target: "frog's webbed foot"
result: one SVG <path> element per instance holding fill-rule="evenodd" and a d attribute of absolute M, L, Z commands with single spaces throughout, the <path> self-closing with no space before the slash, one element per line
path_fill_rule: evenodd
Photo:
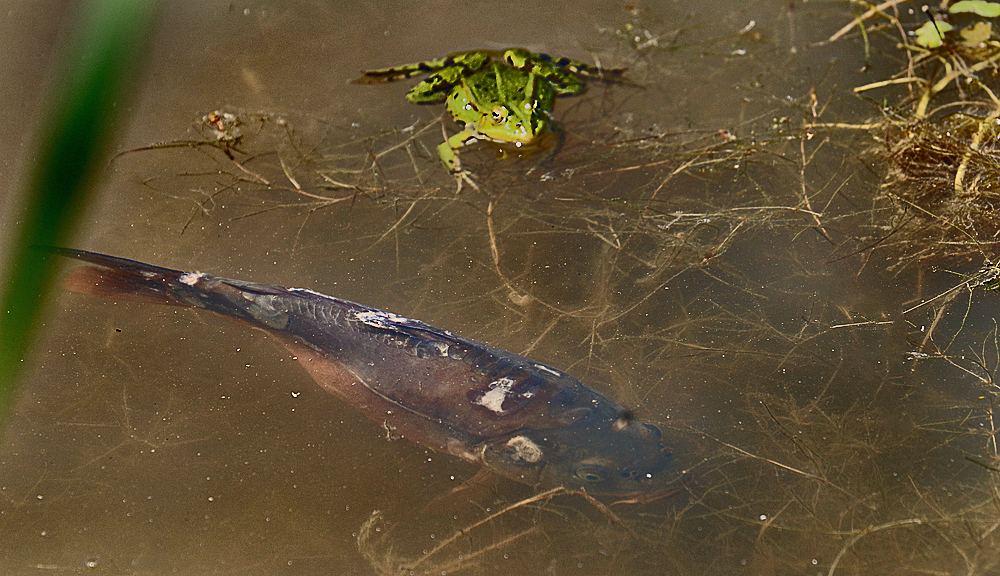
<path fill-rule="evenodd" d="M 461 170 L 456 173 L 452 173 L 457 183 L 456 194 L 460 194 L 463 187 L 463 183 L 466 183 L 477 191 L 480 191 L 479 187 L 472 178 L 471 173 L 466 170 Z"/>
<path fill-rule="evenodd" d="M 464 183 L 467 183 L 478 192 L 479 188 L 468 171 L 462 168 L 458 153 L 458 149 L 469 143 L 478 140 L 470 131 L 462 131 L 447 139 L 438 146 L 437 151 L 442 164 L 455 179 L 457 183 L 456 193 L 460 193 Z"/>

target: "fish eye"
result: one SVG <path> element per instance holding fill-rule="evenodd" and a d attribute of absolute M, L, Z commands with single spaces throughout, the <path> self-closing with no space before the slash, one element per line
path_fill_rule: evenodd
<path fill-rule="evenodd" d="M 577 478 L 590 482 L 599 482 L 605 480 L 608 475 L 607 470 L 602 466 L 590 464 L 585 464 L 578 467 L 575 473 Z"/>

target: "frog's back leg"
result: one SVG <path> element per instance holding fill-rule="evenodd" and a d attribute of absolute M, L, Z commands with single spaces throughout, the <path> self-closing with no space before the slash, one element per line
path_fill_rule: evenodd
<path fill-rule="evenodd" d="M 478 71 L 491 61 L 495 53 L 487 51 L 473 51 L 453 54 L 435 63 L 441 63 L 441 68 L 408 92 L 407 97 L 413 103 L 424 103 L 437 102 L 445 99 L 453 87 L 460 84 L 462 80 Z"/>
<path fill-rule="evenodd" d="M 452 56 L 444 58 L 419 62 L 388 68 L 362 71 L 363 76 L 352 80 L 352 83 L 359 83 L 364 84 L 393 82 L 435 72 L 452 65 Z"/>
<path fill-rule="evenodd" d="M 522 48 L 510 48 L 503 53 L 503 59 L 509 65 L 515 68 L 532 72 L 544 78 L 551 84 L 557 95 L 572 95 L 584 92 L 586 87 L 580 77 L 614 81 L 622 75 L 625 69 L 602 69 L 563 57 L 553 57 L 547 54 L 540 53 L 536 54 Z"/>
<path fill-rule="evenodd" d="M 436 65 L 444 60 L 437 60 L 435 61 L 421 62 L 383 69 L 371 70 L 362 70 L 362 76 L 351 81 L 353 83 L 365 84 L 378 83 L 386 83 L 410 78 L 416 76 L 433 72 L 441 67 Z"/>
<path fill-rule="evenodd" d="M 566 70 L 573 74 L 585 77 L 609 81 L 615 81 L 627 70 L 623 68 L 617 68 L 611 69 L 605 68 L 601 68 L 570 59 L 563 57 L 554 57 L 547 54 L 538 54 L 537 56 L 541 61 L 549 64 L 557 69 Z"/>
<path fill-rule="evenodd" d="M 452 66 L 438 71 L 412 88 L 407 94 L 407 99 L 415 103 L 430 103 L 444 100 L 454 87 L 461 83 L 466 74 L 461 67 Z"/>
<path fill-rule="evenodd" d="M 372 70 L 363 70 L 360 78 L 352 80 L 353 83 L 384 83 L 402 80 L 425 74 L 429 74 L 455 66 L 473 72 L 485 65 L 491 59 L 491 53 L 486 51 L 472 51 L 453 54 L 443 58 L 419 62 L 388 68 Z"/>

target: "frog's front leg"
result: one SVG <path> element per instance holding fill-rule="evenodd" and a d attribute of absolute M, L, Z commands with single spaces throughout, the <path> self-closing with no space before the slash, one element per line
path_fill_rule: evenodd
<path fill-rule="evenodd" d="M 478 140 L 475 134 L 467 128 L 448 138 L 438 146 L 437 150 L 442 163 L 449 173 L 453 175 L 457 182 L 457 188 L 456 193 L 460 193 L 464 181 L 477 190 L 478 186 L 471 178 L 470 173 L 462 168 L 459 156 L 459 149 L 466 145 Z"/>

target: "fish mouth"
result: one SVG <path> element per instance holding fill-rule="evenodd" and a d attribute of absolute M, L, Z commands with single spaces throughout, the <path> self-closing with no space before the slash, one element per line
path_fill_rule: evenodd
<path fill-rule="evenodd" d="M 683 471 L 670 478 L 663 478 L 658 481 L 654 481 L 644 486 L 639 486 L 627 491 L 609 491 L 605 492 L 587 491 L 594 495 L 601 496 L 611 500 L 610 505 L 633 504 L 643 505 L 659 501 L 673 496 L 681 492 L 686 491 L 688 483 L 691 478 L 689 471 Z"/>
<path fill-rule="evenodd" d="M 612 506 L 627 504 L 644 505 L 659 501 L 672 496 L 687 489 L 684 482 L 678 481 L 656 490 L 636 490 L 627 492 L 617 491 L 606 491 L 592 490 L 585 487 L 558 486 L 554 490 L 562 490 L 566 493 L 582 495 L 591 500 L 595 497 L 599 497 L 603 500 L 614 499 L 607 505 Z"/>
<path fill-rule="evenodd" d="M 644 490 L 640 489 L 627 493 L 608 494 L 611 496 L 616 496 L 619 498 L 610 503 L 611 505 L 628 504 L 636 504 L 643 505 L 665 499 L 687 490 L 689 484 L 694 476 L 690 468 L 680 472 L 664 484 L 660 484 L 656 489 L 648 489 Z"/>

